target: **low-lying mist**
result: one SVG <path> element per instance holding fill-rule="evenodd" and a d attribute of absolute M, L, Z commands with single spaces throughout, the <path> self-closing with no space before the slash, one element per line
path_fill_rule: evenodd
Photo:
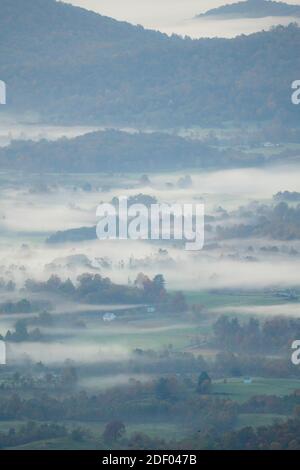
<path fill-rule="evenodd" d="M 32 343 L 28 342 L 18 343 L 9 343 L 7 353 L 9 362 L 20 364 L 27 360 L 35 362 L 42 362 L 46 364 L 56 365 L 61 364 L 69 360 L 79 364 L 104 363 L 124 361 L 130 359 L 130 349 L 116 344 L 98 345 L 83 343 L 77 344 L 74 340 L 71 342 L 54 342 L 40 343 L 36 342 Z"/>
<path fill-rule="evenodd" d="M 194 19 L 194 17 L 208 10 L 227 4 L 236 3 L 238 0 L 205 0 L 200 2 L 196 0 L 165 0 L 162 2 L 158 0 L 154 0 L 150 3 L 145 0 L 111 0 L 108 2 L 104 0 L 67 0 L 75 6 L 80 6 L 120 20 L 125 20 L 134 24 L 141 24 L 145 27 L 150 29 L 159 30 L 170 35 L 174 33 L 184 36 L 189 36 L 194 38 L 207 37 L 232 37 L 242 34 L 250 34 L 264 29 L 268 29 L 272 26 L 279 24 L 288 24 L 298 19 L 289 17 L 273 17 L 249 19 L 245 18 L 233 20 L 207 19 Z M 297 0 L 292 0 L 287 3 L 298 4 Z"/>

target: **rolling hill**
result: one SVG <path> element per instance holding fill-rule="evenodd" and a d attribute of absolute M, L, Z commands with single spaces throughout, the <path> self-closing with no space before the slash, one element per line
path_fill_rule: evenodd
<path fill-rule="evenodd" d="M 72 139 L 63 138 L 53 142 L 42 140 L 38 142 L 22 141 L 15 141 L 8 147 L 0 148 L 0 169 L 5 170 L 21 170 L 31 172 L 69 172 L 74 173 L 113 172 L 135 172 L 173 170 L 185 168 L 198 167 L 230 166 L 237 158 L 232 152 L 220 151 L 197 140 L 190 140 L 162 133 L 141 133 L 133 134 L 112 130 L 89 133 Z"/>
<path fill-rule="evenodd" d="M 213 17 L 248 18 L 261 18 L 271 16 L 286 17 L 284 16 L 296 17 L 300 16 L 300 6 L 269 0 L 247 0 L 211 9 L 204 13 L 197 16 L 199 18 L 215 16 Z"/>

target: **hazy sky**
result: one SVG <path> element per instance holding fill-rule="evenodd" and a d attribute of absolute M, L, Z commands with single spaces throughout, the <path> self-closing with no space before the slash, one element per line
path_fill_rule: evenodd
<path fill-rule="evenodd" d="M 250 33 L 262 29 L 267 29 L 274 24 L 288 24 L 291 20 L 286 18 L 282 19 L 277 18 L 217 21 L 213 20 L 193 20 L 194 16 L 207 10 L 224 4 L 234 3 L 238 0 L 125 0 L 65 0 L 66 2 L 89 9 L 93 10 L 107 16 L 137 24 L 141 24 L 146 27 L 153 29 L 158 29 L 169 34 L 173 32 L 184 35 L 186 34 L 193 37 L 208 36 L 220 36 L 229 37 L 243 33 Z M 296 4 L 300 4 L 300 0 L 288 0 L 287 3 Z"/>

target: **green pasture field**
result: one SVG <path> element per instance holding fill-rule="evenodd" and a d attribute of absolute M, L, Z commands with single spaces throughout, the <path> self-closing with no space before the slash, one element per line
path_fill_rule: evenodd
<path fill-rule="evenodd" d="M 251 384 L 245 384 L 243 378 L 229 378 L 225 384 L 223 379 L 213 382 L 213 393 L 223 398 L 227 398 L 239 402 L 244 402 L 256 395 L 269 395 L 283 396 L 292 394 L 295 390 L 300 389 L 300 380 L 294 379 L 284 379 L 262 378 L 253 378 Z"/>
<path fill-rule="evenodd" d="M 239 291 L 240 290 L 232 291 L 222 291 L 204 290 L 202 291 L 185 291 L 184 293 L 189 304 L 200 304 L 206 309 L 210 309 L 219 307 L 234 306 L 248 306 L 271 305 L 283 304 L 287 301 L 270 292 L 259 291 L 255 292 Z"/>

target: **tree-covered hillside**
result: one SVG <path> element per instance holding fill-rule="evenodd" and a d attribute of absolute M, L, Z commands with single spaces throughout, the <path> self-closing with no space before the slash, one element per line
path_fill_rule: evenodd
<path fill-rule="evenodd" d="M 53 142 L 43 140 L 37 143 L 28 141 L 15 141 L 10 146 L 0 149 L 0 169 L 13 169 L 34 172 L 38 171 L 43 172 L 100 172 L 105 171 L 109 172 L 156 171 L 170 169 L 178 169 L 192 167 L 226 167 L 235 161 L 236 156 L 230 152 L 217 150 L 197 140 L 191 140 L 160 133 L 147 134 L 140 133 L 132 135 L 128 133 L 111 130 L 104 132 L 94 132 L 72 139 L 63 138 Z M 256 160 L 252 155 L 251 161 Z"/>
<path fill-rule="evenodd" d="M 8 103 L 4 111 L 15 112 L 34 111 L 45 121 L 83 123 L 123 124 L 161 126 L 190 125 L 202 123 L 214 124 L 219 121 L 246 121 L 278 118 L 283 122 L 299 118 L 299 107 L 291 105 L 291 82 L 299 78 L 300 58 L 297 46 L 300 42 L 300 29 L 294 25 L 231 40 L 221 39 L 206 39 L 198 40 L 184 39 L 174 36 L 170 38 L 163 34 L 113 20 L 79 8 L 49 0 L 1 0 L 0 31 L 0 77 L 8 83 Z"/>

